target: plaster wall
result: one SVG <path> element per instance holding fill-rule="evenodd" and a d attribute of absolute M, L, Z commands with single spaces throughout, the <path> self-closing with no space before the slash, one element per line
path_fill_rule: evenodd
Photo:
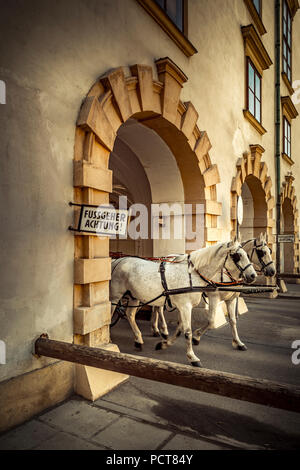
<path fill-rule="evenodd" d="M 291 171 L 295 177 L 293 184 L 295 188 L 298 201 L 300 196 L 300 163 L 299 159 L 300 153 L 300 117 L 298 117 L 292 120 L 291 127 L 291 156 L 294 163 L 292 166 L 281 158 L 281 182 L 283 182 L 286 174 Z M 300 16 L 299 9 L 294 18 L 292 26 L 293 47 L 292 54 L 292 83 L 295 93 L 293 96 L 293 102 L 297 111 L 300 115 Z M 283 80 L 281 80 L 281 96 L 289 96 L 289 92 Z M 282 136 L 282 126 L 281 128 L 281 138 Z"/>
<path fill-rule="evenodd" d="M 72 222 L 72 212 L 67 204 L 73 197 L 73 167 L 75 126 L 80 106 L 89 89 L 99 76 L 120 65 L 127 67 L 137 63 L 150 65 L 153 69 L 154 60 L 168 56 L 182 69 L 189 79 L 182 92 L 182 101 L 192 101 L 199 114 L 198 127 L 208 132 L 212 145 L 210 155 L 212 162 L 218 164 L 221 180 L 217 188 L 218 200 L 223 202 L 223 212 L 218 223 L 222 230 L 222 239 L 228 239 L 230 231 L 230 185 L 236 170 L 236 162 L 249 148 L 249 144 L 261 144 L 265 149 L 262 160 L 267 162 L 269 175 L 275 185 L 274 151 L 274 66 L 264 72 L 263 87 L 263 125 L 268 131 L 263 137 L 245 120 L 242 111 L 245 106 L 245 56 L 240 26 L 250 24 L 252 20 L 242 0 L 217 0 L 213 2 L 205 0 L 189 0 L 189 38 L 199 52 L 189 59 L 135 0 L 42 0 L 11 1 L 1 5 L 0 28 L 0 79 L 5 81 L 7 93 L 6 102 L 0 109 L 1 187 L 1 212 L 0 337 L 7 344 L 7 364 L 0 367 L 0 381 L 40 367 L 50 361 L 33 358 L 31 352 L 33 338 L 46 331 L 51 337 L 67 341 L 72 340 L 74 239 L 67 229 Z M 263 21 L 268 32 L 261 39 L 274 63 L 274 0 L 264 0 Z M 293 125 L 293 172 L 299 176 L 298 164 L 300 123 L 299 117 Z M 300 51 L 294 48 L 294 78 L 300 78 Z M 300 44 L 300 16 L 299 11 L 294 20 L 294 41 Z M 296 178 L 294 184 L 299 200 L 300 194 L 300 180 Z M 283 162 L 283 173 L 291 169 Z"/>

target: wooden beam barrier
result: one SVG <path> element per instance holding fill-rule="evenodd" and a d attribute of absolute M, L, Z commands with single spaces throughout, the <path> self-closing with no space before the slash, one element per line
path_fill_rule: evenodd
<path fill-rule="evenodd" d="M 278 277 L 280 278 L 284 278 L 299 279 L 300 277 L 300 273 L 280 273 Z"/>
<path fill-rule="evenodd" d="M 300 387 L 271 381 L 201 368 L 195 368 L 191 366 L 156 360 L 144 357 L 115 352 L 48 339 L 41 336 L 35 343 L 35 354 L 90 366 L 174 385 L 188 388 L 250 402 L 296 412 L 300 412 Z"/>

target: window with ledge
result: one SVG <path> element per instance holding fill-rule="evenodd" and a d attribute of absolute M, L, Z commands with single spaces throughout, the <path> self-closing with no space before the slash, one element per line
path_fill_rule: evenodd
<path fill-rule="evenodd" d="M 259 16 L 261 17 L 261 1 L 263 0 L 252 0 L 254 6 Z"/>
<path fill-rule="evenodd" d="M 260 35 L 262 35 L 266 33 L 267 32 L 262 19 L 262 0 L 244 0 L 245 5 L 246 5 L 254 23 Z"/>
<path fill-rule="evenodd" d="M 291 76 L 292 47 L 292 43 L 291 39 L 292 35 L 292 16 L 288 4 L 286 0 L 283 1 L 282 26 L 282 61 L 283 73 L 285 73 L 288 80 L 291 84 L 292 77 Z"/>
<path fill-rule="evenodd" d="M 297 118 L 298 114 L 297 110 L 294 104 L 289 96 L 281 96 L 282 112 L 283 119 L 282 120 L 283 130 L 282 134 L 283 138 L 282 147 L 282 156 L 285 161 L 291 165 L 295 163 L 292 159 L 291 150 L 291 125 L 293 119 Z"/>
<path fill-rule="evenodd" d="M 246 66 L 245 109 L 243 110 L 244 116 L 258 132 L 262 135 L 267 132 L 262 123 L 262 88 L 263 72 L 273 64 L 256 30 L 252 24 L 240 27 L 244 41 L 246 61 Z"/>
<path fill-rule="evenodd" d="M 164 11 L 180 30 L 180 31 L 184 33 L 184 1 L 182 0 L 154 0 Z"/>
<path fill-rule="evenodd" d="M 291 125 L 287 118 L 285 116 L 283 119 L 283 153 L 288 157 L 291 159 Z"/>
<path fill-rule="evenodd" d="M 188 38 L 188 0 L 136 0 L 153 18 L 184 53 L 188 57 L 189 57 L 198 52 Z"/>
<path fill-rule="evenodd" d="M 252 114 L 259 123 L 261 123 L 261 77 L 252 62 L 248 57 L 247 60 L 247 107 L 248 111 Z"/>

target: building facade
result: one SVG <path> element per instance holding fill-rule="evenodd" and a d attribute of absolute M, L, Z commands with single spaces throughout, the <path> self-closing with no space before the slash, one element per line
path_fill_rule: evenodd
<path fill-rule="evenodd" d="M 280 244 L 280 268 L 282 272 L 299 273 L 298 200 L 300 196 L 300 121 L 298 117 L 300 98 L 300 17 L 297 0 L 108 0 L 14 1 L 1 6 L 0 24 L 1 136 L 1 203 L 2 207 L 0 340 L 6 354 L 0 369 L 0 430 L 8 429 L 67 397 L 73 390 L 89 399 L 95 399 L 125 379 L 123 375 L 33 356 L 34 339 L 44 332 L 54 339 L 118 350 L 110 341 L 110 317 L 109 284 L 111 265 L 110 250 L 143 256 L 158 256 L 188 251 L 193 247 L 185 238 L 171 240 L 157 239 L 117 240 L 67 230 L 77 222 L 78 210 L 68 202 L 94 205 L 115 203 L 120 195 L 126 196 L 130 204 L 172 204 L 179 208 L 188 203 L 192 208 L 192 222 L 197 218 L 197 206 L 203 207 L 203 245 L 229 240 L 237 231 L 237 198 L 241 195 L 244 205 L 244 219 L 239 229 L 243 240 L 266 232 L 275 257 L 276 232 L 294 235 L 294 243 Z M 171 213 L 168 221 L 173 228 L 177 214 Z M 281 215 L 276 220 L 276 202 Z"/>

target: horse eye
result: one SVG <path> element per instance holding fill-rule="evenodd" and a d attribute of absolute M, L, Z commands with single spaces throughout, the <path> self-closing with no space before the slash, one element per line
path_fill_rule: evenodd
<path fill-rule="evenodd" d="M 259 258 L 263 258 L 265 254 L 263 250 L 257 250 L 257 254 Z"/>
<path fill-rule="evenodd" d="M 241 258 L 241 254 L 236 252 L 236 254 L 235 252 L 232 256 L 232 258 L 235 263 L 239 261 Z"/>

